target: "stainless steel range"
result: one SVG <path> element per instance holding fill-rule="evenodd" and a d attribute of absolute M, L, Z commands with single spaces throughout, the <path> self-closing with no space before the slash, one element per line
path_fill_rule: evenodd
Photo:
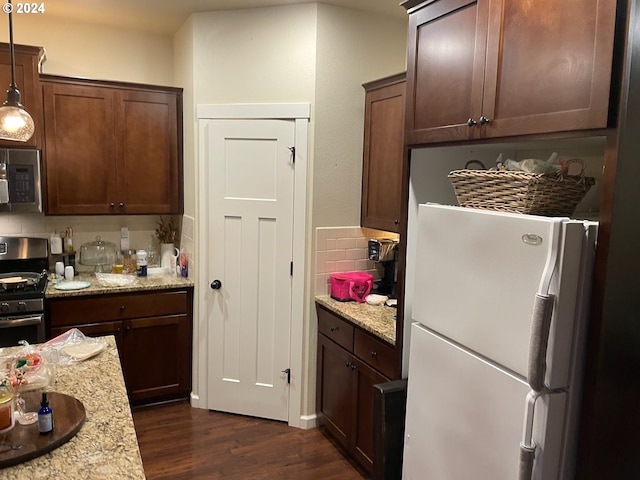
<path fill-rule="evenodd" d="M 48 260 L 48 240 L 40 238 L 0 236 L 0 347 L 17 345 L 20 340 L 25 340 L 30 343 L 39 343 L 45 341 L 44 298 L 48 280 L 47 276 Z"/>

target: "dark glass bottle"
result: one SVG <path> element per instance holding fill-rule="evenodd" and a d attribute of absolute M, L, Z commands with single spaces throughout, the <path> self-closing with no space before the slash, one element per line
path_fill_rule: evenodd
<path fill-rule="evenodd" d="M 46 392 L 42 393 L 41 407 L 38 412 L 38 427 L 40 434 L 48 434 L 52 432 L 54 424 L 53 419 L 53 412 L 49 405 Z"/>

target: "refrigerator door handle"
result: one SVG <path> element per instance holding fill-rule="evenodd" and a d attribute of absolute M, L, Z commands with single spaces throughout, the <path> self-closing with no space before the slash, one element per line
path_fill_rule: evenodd
<path fill-rule="evenodd" d="M 518 480 L 531 480 L 533 471 L 536 449 L 532 441 L 536 399 L 540 396 L 537 392 L 531 391 L 527 396 L 525 402 L 525 415 L 523 429 L 523 437 L 520 446 L 520 456 Z"/>
<path fill-rule="evenodd" d="M 529 350 L 527 381 L 532 389 L 536 392 L 543 390 L 546 370 L 546 357 L 553 309 L 554 299 L 554 295 L 546 295 L 536 294 L 534 302 Z"/>
<path fill-rule="evenodd" d="M 546 355 L 553 309 L 554 297 L 549 292 L 551 282 L 556 266 L 559 254 L 562 226 L 562 219 L 555 219 L 550 224 L 548 248 L 545 266 L 542 273 L 538 291 L 535 296 L 532 316 L 528 363 L 527 380 L 530 386 L 535 392 L 539 392 L 543 389 L 546 369 Z"/>

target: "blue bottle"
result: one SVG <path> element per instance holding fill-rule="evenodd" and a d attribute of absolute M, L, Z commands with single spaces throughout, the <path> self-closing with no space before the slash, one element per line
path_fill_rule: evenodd
<path fill-rule="evenodd" d="M 48 434 L 52 432 L 54 424 L 53 421 L 53 412 L 49 405 L 46 392 L 42 393 L 41 407 L 38 412 L 38 427 L 40 434 Z"/>

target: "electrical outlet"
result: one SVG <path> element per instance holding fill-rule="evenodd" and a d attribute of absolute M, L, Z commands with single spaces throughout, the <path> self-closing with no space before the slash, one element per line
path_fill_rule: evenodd
<path fill-rule="evenodd" d="M 121 238 L 124 239 L 128 239 L 129 237 L 129 231 L 128 227 L 122 227 L 121 230 Z"/>

